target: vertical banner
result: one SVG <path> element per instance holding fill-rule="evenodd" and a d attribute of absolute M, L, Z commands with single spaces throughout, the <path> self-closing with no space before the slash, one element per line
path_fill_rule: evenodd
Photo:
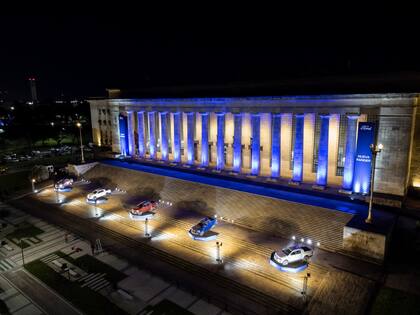
<path fill-rule="evenodd" d="M 121 154 L 125 156 L 127 155 L 128 142 L 127 127 L 127 117 L 123 115 L 120 114 L 119 119 L 119 124 L 120 144 L 120 154 Z"/>
<path fill-rule="evenodd" d="M 360 193 L 365 194 L 369 193 L 370 185 L 372 154 L 370 147 L 370 145 L 375 143 L 375 127 L 374 123 L 370 122 L 360 122 L 358 128 L 357 147 L 355 161 L 354 166 L 353 189 L 353 193 Z"/>

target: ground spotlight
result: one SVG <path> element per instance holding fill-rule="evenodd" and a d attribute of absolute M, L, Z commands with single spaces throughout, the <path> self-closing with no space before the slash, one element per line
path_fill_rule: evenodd
<path fill-rule="evenodd" d="M 321 246 L 320 245 L 320 242 L 317 242 L 317 247 Z"/>
<path fill-rule="evenodd" d="M 312 240 L 310 239 L 308 239 L 307 242 L 308 245 L 311 245 L 312 244 Z"/>
<path fill-rule="evenodd" d="M 296 238 L 293 234 L 292 239 L 292 240 L 296 240 Z"/>
<path fill-rule="evenodd" d="M 303 244 L 304 242 L 304 238 L 301 238 L 300 240 Z"/>

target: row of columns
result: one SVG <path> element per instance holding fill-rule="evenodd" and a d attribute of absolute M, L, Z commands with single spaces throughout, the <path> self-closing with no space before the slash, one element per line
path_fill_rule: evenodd
<path fill-rule="evenodd" d="M 157 159 L 157 148 L 155 112 L 146 112 L 141 111 L 137 113 L 138 145 L 138 155 L 146 158 L 146 145 L 145 128 L 149 127 L 149 153 L 151 159 Z M 328 170 L 328 155 L 330 114 L 320 114 L 320 133 L 318 151 L 318 164 L 316 176 L 316 186 L 327 186 Z M 348 115 L 345 150 L 345 161 L 343 179 L 343 189 L 351 191 L 353 178 L 354 160 L 356 147 L 357 115 Z M 303 174 L 304 128 L 304 114 L 295 114 L 295 128 L 293 153 L 293 164 L 292 181 L 298 183 L 302 182 Z M 272 114 L 271 171 L 271 177 L 280 177 L 281 149 L 281 136 L 282 114 Z M 251 175 L 258 175 L 260 171 L 260 114 L 251 114 Z M 242 163 L 242 114 L 235 114 L 233 116 L 234 127 L 233 140 L 233 171 L 240 172 Z M 224 152 L 225 138 L 225 113 L 216 113 L 217 120 L 216 163 L 216 169 L 221 170 L 225 168 Z M 209 164 L 209 113 L 201 113 L 201 165 L 206 168 Z M 195 127 L 194 112 L 188 112 L 187 117 L 187 131 L 186 135 L 187 163 L 192 165 L 195 159 L 194 152 L 194 131 Z M 175 112 L 173 116 L 174 131 L 173 148 L 173 160 L 181 163 L 181 134 L 182 112 Z M 169 112 L 160 112 L 161 144 L 161 160 L 169 161 L 168 140 L 168 134 L 171 127 L 167 125 Z M 127 111 L 127 131 L 128 147 L 124 149 L 128 155 L 135 155 L 135 144 L 133 128 L 134 124 L 133 111 Z M 145 114 L 148 114 L 148 126 L 145 125 Z"/>

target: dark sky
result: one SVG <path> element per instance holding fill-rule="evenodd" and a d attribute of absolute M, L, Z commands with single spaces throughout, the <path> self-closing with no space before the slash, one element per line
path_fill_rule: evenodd
<path fill-rule="evenodd" d="M 282 18 L 266 21 L 247 15 L 237 22 L 221 20 L 216 16 L 204 19 L 199 14 L 190 20 L 182 17 L 169 19 L 160 16 L 148 17 L 146 13 L 131 16 L 115 14 L 101 17 L 89 16 L 2 16 L 0 22 L 0 90 L 8 90 L 11 98 L 24 98 L 27 94 L 27 77 L 32 76 L 37 78 L 40 98 L 55 97 L 62 93 L 66 96 L 94 96 L 103 94 L 106 87 L 142 88 L 146 87 L 193 84 L 223 84 L 229 82 L 254 82 L 278 80 L 286 78 L 410 71 L 420 72 L 420 56 L 414 44 L 419 39 L 411 36 L 412 26 L 399 23 L 391 23 L 385 18 L 381 22 L 361 26 L 355 17 L 341 21 L 339 17 L 333 21 L 306 21 L 302 18 L 289 22 L 280 22 Z"/>

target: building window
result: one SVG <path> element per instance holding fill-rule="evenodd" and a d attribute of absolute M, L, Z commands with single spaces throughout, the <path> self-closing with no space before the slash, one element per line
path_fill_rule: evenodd
<path fill-rule="evenodd" d="M 346 115 L 340 115 L 339 126 L 339 133 L 338 146 L 337 159 L 337 163 L 336 176 L 343 176 L 344 171 L 345 157 L 345 148 L 346 144 L 347 130 L 348 120 Z"/>
<path fill-rule="evenodd" d="M 320 115 L 315 115 L 314 137 L 314 142 L 313 140 L 314 145 L 313 150 L 312 172 L 317 174 L 318 160 L 318 154 L 319 148 L 320 134 L 321 122 L 321 118 L 318 116 Z"/>

